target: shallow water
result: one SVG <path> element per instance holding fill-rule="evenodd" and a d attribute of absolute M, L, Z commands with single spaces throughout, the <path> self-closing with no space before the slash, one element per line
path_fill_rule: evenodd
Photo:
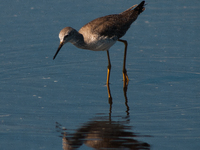
<path fill-rule="evenodd" d="M 122 70 L 124 44 L 117 42 L 110 50 L 110 54 L 112 66 L 110 82 L 110 89 L 112 97 L 112 106 L 109 102 L 106 84 L 107 66 L 107 59 L 106 52 L 96 52 L 78 49 L 70 44 L 64 45 L 54 62 L 52 59 L 59 44 L 58 33 L 64 26 L 71 26 L 77 29 L 93 19 L 109 14 L 121 12 L 140 1 L 123 1 L 119 0 L 114 2 L 110 0 L 102 1 L 95 0 L 84 2 L 79 0 L 75 1 L 57 0 L 31 2 L 23 0 L 2 1 L 0 5 L 1 10 L 0 59 L 1 68 L 0 73 L 0 119 L 1 124 L 0 133 L 0 149 L 66 149 L 67 141 L 73 143 L 71 146 L 81 150 L 94 148 L 96 143 L 103 147 L 116 149 L 121 146 L 132 149 L 136 148 L 143 149 L 199 149 L 200 131 L 200 115 L 199 111 L 200 107 L 200 66 L 199 39 L 200 41 L 199 10 L 200 4 L 198 0 L 192 2 L 184 0 L 166 1 L 147 1 L 146 9 L 133 24 L 123 39 L 128 41 L 127 69 L 130 80 L 127 91 L 123 91 Z"/>

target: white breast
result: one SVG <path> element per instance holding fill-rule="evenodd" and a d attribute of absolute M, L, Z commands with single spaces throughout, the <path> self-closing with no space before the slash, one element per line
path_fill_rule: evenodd
<path fill-rule="evenodd" d="M 110 38 L 105 36 L 101 36 L 93 35 L 93 36 L 89 38 L 89 40 L 84 39 L 87 44 L 87 48 L 86 49 L 97 51 L 100 51 L 109 50 L 110 47 L 117 41 L 117 37 L 112 37 Z"/>

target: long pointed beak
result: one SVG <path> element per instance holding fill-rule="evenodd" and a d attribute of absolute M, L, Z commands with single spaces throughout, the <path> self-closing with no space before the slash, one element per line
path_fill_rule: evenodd
<path fill-rule="evenodd" d="M 60 50 L 64 44 L 64 42 L 61 42 L 53 58 L 53 60 L 54 60 Z"/>

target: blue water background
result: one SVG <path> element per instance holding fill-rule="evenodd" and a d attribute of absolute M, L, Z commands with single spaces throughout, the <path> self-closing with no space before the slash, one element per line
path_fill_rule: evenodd
<path fill-rule="evenodd" d="M 73 1 L 65 0 L 34 1 L 20 0 L 10 0 L 0 2 L 0 67 L 0 149 L 4 150 L 19 149 L 62 149 L 62 142 L 61 133 L 56 130 L 56 122 L 60 123 L 72 133 L 93 118 L 100 116 L 109 116 L 110 108 L 106 84 L 107 66 L 107 59 L 106 52 L 96 52 L 78 49 L 71 44 L 64 45 L 56 59 L 52 60 L 59 44 L 58 32 L 66 26 L 71 26 L 78 30 L 86 23 L 98 17 L 110 14 L 122 12 L 131 6 L 141 1 L 115 0 L 105 0 L 99 1 L 95 0 L 85 1 L 77 0 Z M 200 148 L 200 51 L 200 0 L 175 0 L 161 1 L 153 0 L 147 1 L 146 9 L 133 24 L 123 39 L 128 41 L 127 70 L 130 80 L 127 91 L 128 105 L 130 109 L 128 116 L 123 90 L 122 69 L 124 45 L 118 41 L 110 50 L 110 54 L 112 66 L 110 82 L 110 88 L 113 100 L 112 111 L 113 120 L 118 121 L 127 120 L 132 132 L 147 136 L 136 137 L 137 140 L 149 143 L 151 149 L 161 150 L 176 149 L 186 150 L 191 149 L 196 150 Z M 78 149 L 93 149 L 83 144 Z"/>

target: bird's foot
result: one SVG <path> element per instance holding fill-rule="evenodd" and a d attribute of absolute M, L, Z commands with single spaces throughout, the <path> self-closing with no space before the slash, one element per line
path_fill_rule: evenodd
<path fill-rule="evenodd" d="M 126 69 L 124 72 L 123 70 L 123 81 L 126 86 L 128 85 L 129 80 Z"/>

